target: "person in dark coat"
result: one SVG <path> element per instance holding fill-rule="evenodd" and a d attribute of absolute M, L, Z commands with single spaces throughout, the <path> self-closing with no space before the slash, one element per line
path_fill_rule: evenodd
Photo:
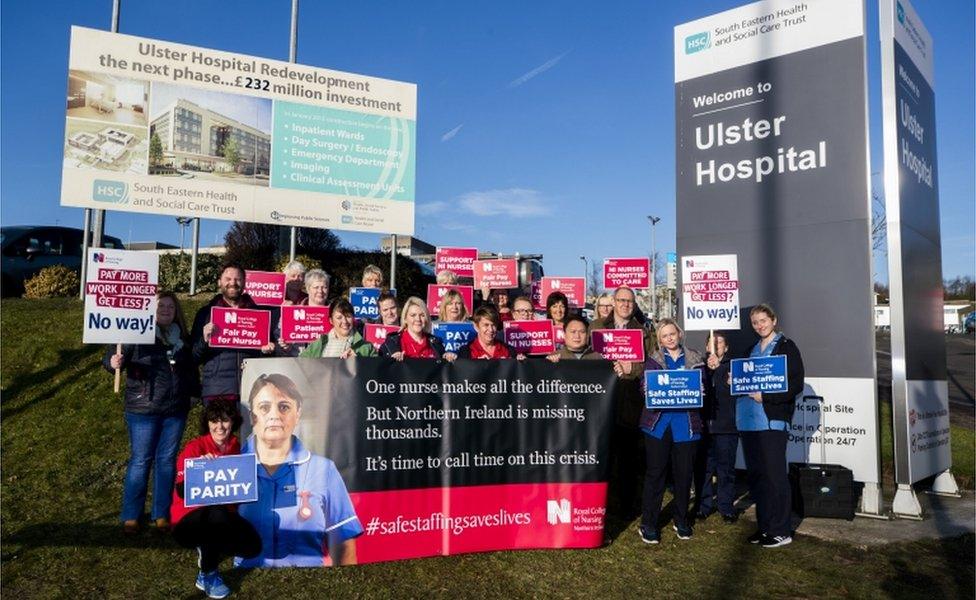
<path fill-rule="evenodd" d="M 240 393 L 240 376 L 242 363 L 245 358 L 254 358 L 274 352 L 275 344 L 271 343 L 259 350 L 223 348 L 213 348 L 208 344 L 214 327 L 211 321 L 211 309 L 215 307 L 229 308 L 260 309 L 244 290 L 246 275 L 244 268 L 235 264 L 228 264 L 223 267 L 218 284 L 220 293 L 214 296 L 209 303 L 200 309 L 195 316 L 190 341 L 194 360 L 202 367 L 202 385 L 201 396 L 205 404 L 215 400 L 238 402 Z M 271 322 L 277 322 L 277 318 L 273 313 Z"/>
<path fill-rule="evenodd" d="M 107 347 L 103 361 L 104 367 L 111 372 L 121 368 L 125 373 L 124 409 L 129 438 L 130 454 L 124 481 L 121 518 L 124 531 L 129 534 L 138 532 L 147 495 L 150 472 L 154 473 L 151 518 L 161 531 L 169 528 L 172 487 L 175 475 L 175 460 L 185 425 L 191 397 L 197 393 L 198 378 L 186 338 L 186 327 L 177 296 L 170 292 L 161 292 L 158 297 L 154 344 L 122 345 L 120 352 L 115 345 Z"/>
<path fill-rule="evenodd" d="M 706 424 L 704 440 L 704 457 L 700 488 L 696 497 L 698 504 L 696 520 L 704 520 L 717 510 L 725 522 L 734 523 L 737 519 L 737 513 L 733 505 L 735 498 L 735 464 L 739 438 L 735 422 L 735 398 L 731 395 L 729 383 L 730 359 L 728 352 L 728 340 L 723 332 L 715 332 L 710 341 L 705 375 L 706 399 L 705 408 Z"/>
<path fill-rule="evenodd" d="M 768 304 L 759 304 L 750 310 L 750 321 L 760 340 L 751 351 L 750 358 L 782 355 L 787 357 L 787 379 L 788 391 L 783 393 L 758 393 L 736 397 L 736 423 L 742 443 L 751 497 L 755 501 L 758 529 L 747 541 L 771 549 L 792 543 L 791 509 L 792 505 L 791 490 L 787 473 L 786 450 L 796 397 L 803 391 L 805 373 L 801 355 L 795 343 L 778 330 L 776 314 Z"/>

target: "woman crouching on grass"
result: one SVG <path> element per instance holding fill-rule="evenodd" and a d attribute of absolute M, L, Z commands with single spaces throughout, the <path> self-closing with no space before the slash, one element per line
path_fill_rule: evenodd
<path fill-rule="evenodd" d="M 204 406 L 201 418 L 201 435 L 187 443 L 177 460 L 176 486 L 173 492 L 171 513 L 174 525 L 173 532 L 174 539 L 183 547 L 197 549 L 199 570 L 195 585 L 210 598 L 225 598 L 231 591 L 223 582 L 217 570 L 222 558 L 233 556 L 253 557 L 258 555 L 262 548 L 261 539 L 252 525 L 237 514 L 237 505 L 216 505 L 187 508 L 184 501 L 185 460 L 208 459 L 240 453 L 240 442 L 234 433 L 243 421 L 235 404 L 224 402 L 212 402 Z"/>

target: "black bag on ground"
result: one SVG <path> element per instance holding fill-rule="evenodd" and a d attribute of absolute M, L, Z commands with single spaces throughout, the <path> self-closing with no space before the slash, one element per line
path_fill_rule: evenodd
<path fill-rule="evenodd" d="M 855 491 L 852 471 L 842 465 L 826 464 L 824 436 L 821 432 L 821 463 L 791 463 L 789 467 L 789 476 L 792 488 L 793 509 L 801 517 L 815 517 L 853 520 L 855 511 Z M 821 404 L 820 415 L 824 414 L 822 408 L 823 398 L 819 396 L 804 396 L 803 401 L 814 400 Z M 803 410 L 804 418 L 804 435 L 806 432 L 806 414 L 810 411 Z"/>

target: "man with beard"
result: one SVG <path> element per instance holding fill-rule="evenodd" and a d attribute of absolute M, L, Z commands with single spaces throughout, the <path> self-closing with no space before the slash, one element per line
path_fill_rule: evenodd
<path fill-rule="evenodd" d="M 211 311 L 212 307 L 251 309 L 260 309 L 244 290 L 246 273 L 242 266 L 232 263 L 223 266 L 218 283 L 219 293 L 206 305 L 197 311 L 191 332 L 191 342 L 194 359 L 202 366 L 202 385 L 201 396 L 205 404 L 215 400 L 239 402 L 240 378 L 242 361 L 247 358 L 253 358 L 273 352 L 275 344 L 271 343 L 258 350 L 252 350 L 210 347 L 209 342 L 214 327 L 211 321 Z"/>

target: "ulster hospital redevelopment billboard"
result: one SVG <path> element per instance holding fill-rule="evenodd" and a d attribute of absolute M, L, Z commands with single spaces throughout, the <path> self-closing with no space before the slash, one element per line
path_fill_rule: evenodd
<path fill-rule="evenodd" d="M 878 510 L 879 461 L 871 282 L 864 18 L 864 3 L 850 0 L 791 2 L 771 0 L 751 4 L 675 27 L 677 248 L 679 255 L 737 255 L 741 318 L 728 326 L 740 340 L 739 353 L 752 347 L 749 307 L 769 301 L 779 313 L 779 326 L 801 349 L 806 373 L 806 393 L 824 397 L 824 405 L 799 401 L 790 436 L 789 461 L 820 462 L 820 440 L 826 440 L 827 461 L 851 467 L 856 479 L 865 483 L 862 508 L 872 513 Z"/>
<path fill-rule="evenodd" d="M 67 206 L 358 231 L 413 234 L 415 178 L 416 85 L 78 27 L 72 27 L 69 65 L 61 204 Z"/>

